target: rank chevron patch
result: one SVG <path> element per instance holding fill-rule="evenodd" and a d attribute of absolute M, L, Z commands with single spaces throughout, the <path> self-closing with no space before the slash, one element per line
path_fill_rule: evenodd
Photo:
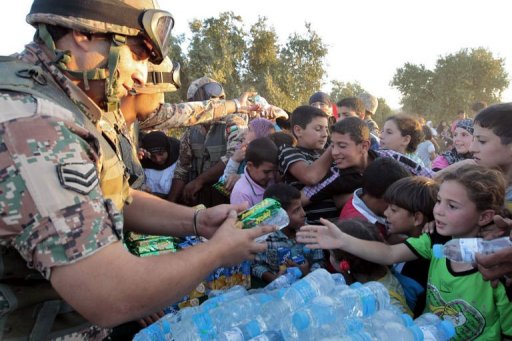
<path fill-rule="evenodd" d="M 57 171 L 60 182 L 64 188 L 86 195 L 92 191 L 98 183 L 98 177 L 94 163 L 78 162 L 76 163 L 65 163 L 57 165 Z"/>

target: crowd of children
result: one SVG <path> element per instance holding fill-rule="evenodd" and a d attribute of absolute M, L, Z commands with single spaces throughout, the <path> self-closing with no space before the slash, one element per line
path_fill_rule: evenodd
<path fill-rule="evenodd" d="M 379 136 L 377 123 L 370 125 L 364 114 L 369 112 L 360 98 L 345 98 L 337 104 L 337 121 L 332 112 L 333 104 L 324 93 L 312 95 L 313 104 L 296 108 L 291 114 L 288 126 L 259 118 L 249 121 L 248 128 L 240 129 L 243 137 L 229 159 L 219 183 L 231 204 L 247 203 L 251 207 L 266 198 L 276 199 L 289 216 L 289 225 L 267 236 L 267 250 L 257 255 L 252 264 L 253 284 L 270 282 L 285 272 L 287 267 L 298 267 L 304 275 L 320 267 L 343 274 L 348 283 L 356 282 L 379 281 L 388 288 L 393 303 L 406 313 L 416 317 L 427 310 L 452 321 L 456 327 L 458 340 L 491 339 L 512 335 L 512 291 L 503 281 L 494 286 L 483 278 L 476 265 L 458 263 L 432 257 L 432 244 L 444 244 L 451 238 L 481 237 L 483 229 L 493 228 L 495 216 L 506 216 L 512 200 L 511 173 L 512 167 L 512 104 L 495 105 L 481 111 L 474 120 L 463 118 L 453 123 L 452 139 L 443 152 L 434 138 L 435 129 L 406 114 L 387 117 Z M 148 163 L 157 169 L 169 166 L 171 161 L 157 161 L 155 156 Z"/>

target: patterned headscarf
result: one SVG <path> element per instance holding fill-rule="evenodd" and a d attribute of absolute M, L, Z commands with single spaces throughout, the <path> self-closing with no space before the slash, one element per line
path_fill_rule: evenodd
<path fill-rule="evenodd" d="M 459 120 L 456 124 L 455 128 L 461 128 L 467 131 L 468 131 L 472 136 L 474 132 L 473 121 L 472 119 L 462 119 L 464 120 Z"/>
<path fill-rule="evenodd" d="M 454 147 L 453 149 L 449 151 L 442 154 L 450 165 L 459 161 L 472 158 L 472 153 L 466 152 L 468 153 L 462 154 L 458 153 L 456 149 Z M 464 120 L 459 120 L 456 124 L 455 128 L 461 128 L 465 130 L 472 135 L 473 135 L 474 132 L 473 121 L 472 119 L 462 119 Z"/>

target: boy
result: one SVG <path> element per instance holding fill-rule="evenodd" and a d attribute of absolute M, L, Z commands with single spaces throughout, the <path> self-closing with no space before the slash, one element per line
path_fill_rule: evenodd
<path fill-rule="evenodd" d="M 290 221 L 288 226 L 271 234 L 267 239 L 267 251 L 257 254 L 252 269 L 252 275 L 266 282 L 270 282 L 285 272 L 284 268 L 280 268 L 280 261 L 278 253 L 278 248 L 283 247 L 290 249 L 290 257 L 302 256 L 305 260 L 303 264 L 297 264 L 290 259 L 286 261 L 286 265 L 292 267 L 299 267 L 302 272 L 303 276 L 323 266 L 323 254 L 322 250 L 311 250 L 306 254 L 302 244 L 298 244 L 295 239 L 295 234 L 305 222 L 305 213 L 300 200 L 300 191 L 290 185 L 281 183 L 272 185 L 268 187 L 264 194 L 264 198 L 272 198 L 280 202 L 281 206 L 288 214 Z"/>
<path fill-rule="evenodd" d="M 317 108 L 309 106 L 300 106 L 294 110 L 291 116 L 291 126 L 292 132 L 297 140 L 297 147 L 284 146 L 280 149 L 279 158 L 279 171 L 283 177 L 283 181 L 299 189 L 307 185 L 314 185 L 321 181 L 327 174 L 332 163 L 332 159 L 329 150 L 324 150 L 328 137 L 328 116 L 321 110 Z M 318 201 L 316 204 L 306 208 L 306 213 L 308 222 L 316 221 L 320 216 L 326 218 L 332 218 L 337 217 L 338 212 L 332 200 L 327 200 L 323 202 Z"/>
<path fill-rule="evenodd" d="M 362 177 L 362 187 L 355 190 L 354 193 L 344 206 L 340 215 L 340 220 L 344 220 L 352 218 L 360 218 L 378 226 L 383 238 L 387 236 L 385 228 L 385 219 L 383 216 L 388 205 L 386 201 L 382 198 L 387 188 L 400 179 L 410 176 L 410 174 L 400 163 L 393 159 L 389 158 L 378 158 L 369 165 L 364 171 Z"/>
<path fill-rule="evenodd" d="M 232 191 L 230 199 L 231 204 L 238 204 L 244 202 L 248 202 L 249 208 L 258 203 L 263 199 L 263 195 L 266 187 L 274 182 L 275 176 L 275 172 L 277 168 L 278 151 L 276 145 L 268 137 L 262 137 L 256 139 L 249 143 L 246 152 L 247 165 L 242 176 L 236 183 Z"/>
<path fill-rule="evenodd" d="M 478 113 L 474 120 L 474 128 L 473 141 L 470 146 L 470 150 L 476 163 L 484 166 L 488 168 L 495 168 L 501 171 L 507 178 L 507 187 L 505 200 L 507 209 L 512 210 L 512 186 L 510 176 L 512 172 L 512 103 L 503 103 L 490 106 L 484 109 Z"/>
<path fill-rule="evenodd" d="M 401 243 L 408 237 L 419 237 L 425 224 L 434 220 L 433 212 L 437 197 L 439 184 L 431 179 L 419 176 L 414 176 L 398 180 L 388 188 L 384 194 L 383 199 L 387 202 L 388 206 L 384 212 L 389 235 L 387 242 L 391 244 Z M 394 269 L 395 275 L 401 283 L 404 289 L 408 305 L 414 312 L 416 317 L 423 312 L 425 305 L 425 296 L 428 273 L 430 262 L 422 257 L 412 261 L 395 264 Z M 443 237 L 435 232 L 430 235 L 433 243 L 443 244 L 451 238 Z"/>
<path fill-rule="evenodd" d="M 322 182 L 314 186 L 308 186 L 303 188 L 305 199 L 303 203 L 311 201 L 313 202 L 338 195 L 339 201 L 336 205 L 343 205 L 348 199 L 351 193 L 362 186 L 362 174 L 369 164 L 378 158 L 393 158 L 408 170 L 411 174 L 432 177 L 432 171 L 420 165 L 403 154 L 389 150 L 370 150 L 370 137 L 369 129 L 365 122 L 357 117 L 349 117 L 337 122 L 332 129 L 331 139 L 332 143 L 331 152 L 336 167 L 332 169 L 330 176 L 325 178 Z"/>

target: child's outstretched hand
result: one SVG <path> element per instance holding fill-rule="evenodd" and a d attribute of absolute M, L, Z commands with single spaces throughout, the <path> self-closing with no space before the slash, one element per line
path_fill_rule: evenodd
<path fill-rule="evenodd" d="M 324 226 L 316 225 L 304 225 L 296 235 L 297 242 L 305 244 L 306 247 L 312 249 L 336 249 L 340 248 L 341 240 L 343 238 L 343 234 L 336 225 L 325 219 L 321 218 L 320 221 Z"/>
<path fill-rule="evenodd" d="M 435 221 L 429 221 L 431 222 L 427 222 L 422 229 L 422 233 L 426 233 L 431 234 L 435 232 Z"/>

